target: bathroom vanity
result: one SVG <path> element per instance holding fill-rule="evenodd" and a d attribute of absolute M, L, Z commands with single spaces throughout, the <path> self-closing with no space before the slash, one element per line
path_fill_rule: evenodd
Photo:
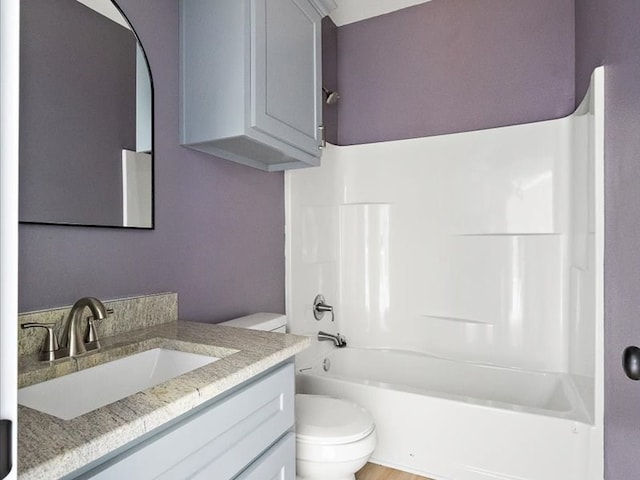
<path fill-rule="evenodd" d="M 294 420 L 294 373 L 292 357 L 309 345 L 309 338 L 214 325 L 173 321 L 103 338 L 101 351 L 51 363 L 38 362 L 35 355 L 21 356 L 19 381 L 21 387 L 152 349 L 158 348 L 216 357 L 214 362 L 89 412 L 67 420 L 20 405 L 18 417 L 19 479 L 81 478 L 168 478 L 265 479 L 284 473 L 284 478 L 295 478 L 295 440 L 292 431 Z"/>
<path fill-rule="evenodd" d="M 91 465 L 80 470 L 88 470 L 86 477 L 98 479 L 149 478 L 177 479 L 182 478 L 234 478 L 242 472 L 241 478 L 274 478 L 282 471 L 286 478 L 294 478 L 295 448 L 294 434 L 288 431 L 293 426 L 294 408 L 293 365 L 288 363 L 254 380 L 221 399 L 213 399 L 191 413 L 177 419 L 174 425 L 157 433 L 152 432 L 151 437 L 132 447 L 126 445 L 123 452 L 106 461 L 99 459 L 96 466 Z M 250 465 L 249 471 L 243 472 Z"/>

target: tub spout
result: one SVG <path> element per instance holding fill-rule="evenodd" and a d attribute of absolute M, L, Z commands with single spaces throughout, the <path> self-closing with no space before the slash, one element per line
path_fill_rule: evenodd
<path fill-rule="evenodd" d="M 339 333 L 335 335 L 320 331 L 319 330 L 317 337 L 318 341 L 332 341 L 336 347 L 342 348 L 347 346 L 347 342 L 344 336 L 340 335 Z"/>

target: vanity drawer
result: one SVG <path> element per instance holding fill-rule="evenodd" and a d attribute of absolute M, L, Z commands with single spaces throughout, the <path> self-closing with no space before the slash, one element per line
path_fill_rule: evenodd
<path fill-rule="evenodd" d="M 275 445 L 266 452 L 251 465 L 239 476 L 234 480 L 295 480 L 295 433 L 289 433 Z M 215 478 L 215 476 L 203 477 L 201 480 Z M 200 479 L 200 476 L 194 478 Z"/>
<path fill-rule="evenodd" d="M 80 477 L 104 480 L 130 478 L 172 480 L 186 478 L 212 478 L 224 480 L 233 478 L 279 439 L 294 424 L 294 366 L 290 362 L 231 395 L 154 436 L 100 465 Z M 290 455 L 295 463 L 295 451 Z M 201 476 L 205 471 L 210 474 Z"/>

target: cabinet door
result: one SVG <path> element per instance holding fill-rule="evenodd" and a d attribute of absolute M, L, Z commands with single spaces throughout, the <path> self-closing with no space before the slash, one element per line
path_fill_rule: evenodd
<path fill-rule="evenodd" d="M 322 120 L 321 69 L 321 16 L 306 0 L 251 0 L 251 101 L 250 127 L 267 134 L 315 156 L 320 156 L 320 127 Z"/>

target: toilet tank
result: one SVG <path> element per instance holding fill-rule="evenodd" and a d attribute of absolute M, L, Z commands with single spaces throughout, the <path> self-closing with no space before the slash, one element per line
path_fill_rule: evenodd
<path fill-rule="evenodd" d="M 281 314 L 267 313 L 257 313 L 250 315 L 241 317 L 218 324 L 221 325 L 273 332 L 286 333 L 286 316 Z"/>

